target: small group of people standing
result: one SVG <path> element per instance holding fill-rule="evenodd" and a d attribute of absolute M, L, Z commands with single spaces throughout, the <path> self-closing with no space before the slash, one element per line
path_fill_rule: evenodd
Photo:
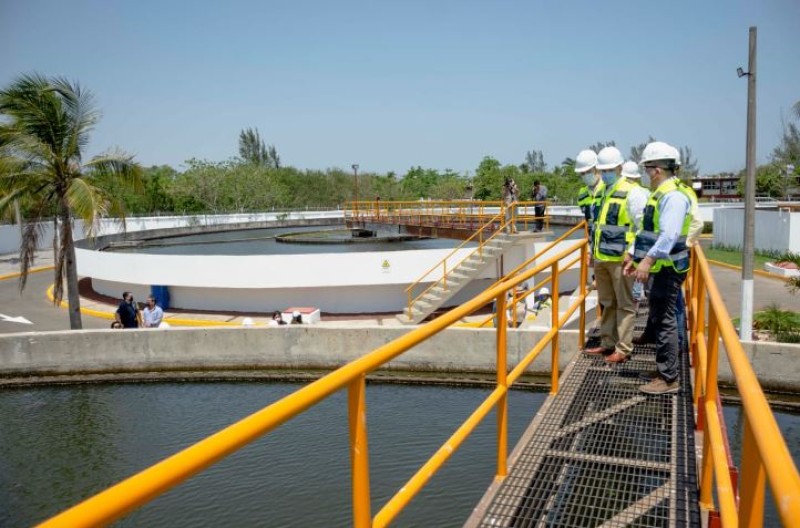
<path fill-rule="evenodd" d="M 277 326 L 291 324 L 303 324 L 302 318 L 302 314 L 296 310 L 292 312 L 291 321 L 292 322 L 288 323 L 283 319 L 283 315 L 281 311 L 277 310 L 273 312 L 272 320 L 271 318 L 270 322 L 270 326 Z"/>
<path fill-rule="evenodd" d="M 516 224 L 513 212 L 515 203 L 519 201 L 519 190 L 518 186 L 513 178 L 506 176 L 502 189 L 502 200 L 505 207 L 505 221 L 507 224 L 507 232 L 512 233 L 517 233 Z M 545 202 L 547 198 L 547 188 L 539 180 L 535 180 L 531 192 L 531 201 L 538 202 L 534 206 L 534 213 L 535 217 L 533 232 L 543 231 L 545 210 L 546 206 Z"/>
<path fill-rule="evenodd" d="M 131 292 L 127 291 L 122 293 L 122 299 L 115 313 L 115 320 L 110 327 L 115 328 L 157 328 L 167 323 L 162 322 L 164 314 L 162 308 L 158 306 L 155 297 L 151 295 L 147 298 L 144 309 L 140 311 Z"/>
<path fill-rule="evenodd" d="M 630 359 L 634 344 L 652 343 L 656 345 L 656 361 L 658 370 L 643 376 L 649 381 L 639 389 L 648 394 L 666 394 L 679 391 L 677 306 L 682 284 L 689 269 L 689 248 L 702 230 L 702 221 L 697 212 L 697 198 L 692 189 L 677 178 L 681 158 L 678 149 L 662 142 L 651 142 L 645 147 L 639 164 L 625 161 L 620 151 L 611 145 L 598 153 L 588 150 L 581 151 L 576 158 L 575 170 L 583 176 L 585 185 L 580 192 L 580 202 L 585 218 L 591 224 L 590 235 L 591 254 L 599 303 L 602 310 L 599 346 L 585 349 L 586 354 L 604 356 L 607 363 L 622 363 Z M 633 296 L 634 285 L 637 281 L 643 285 L 651 284 L 648 322 L 645 331 L 637 340 L 632 339 L 636 308 Z M 639 166 L 643 168 L 644 174 L 639 173 Z"/>

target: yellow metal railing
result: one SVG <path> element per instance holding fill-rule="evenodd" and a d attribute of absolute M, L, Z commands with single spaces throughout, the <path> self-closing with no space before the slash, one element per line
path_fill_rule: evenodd
<path fill-rule="evenodd" d="M 587 242 L 579 240 L 530 269 L 492 287 L 455 309 L 348 364 L 255 413 L 44 522 L 41 526 L 73 528 L 108 524 L 157 497 L 178 484 L 296 416 L 344 387 L 348 390 L 353 522 L 356 527 L 387 526 L 425 485 L 492 409 L 497 409 L 497 460 L 496 479 L 507 476 L 508 428 L 507 418 L 508 390 L 549 343 L 551 350 L 551 393 L 557 393 L 559 385 L 559 329 L 577 309 L 582 310 L 578 346 L 584 343 Z M 496 387 L 455 432 L 373 517 L 371 513 L 365 394 L 367 375 L 403 353 L 492 301 L 497 302 L 499 323 L 496 332 Z M 505 293 L 543 270 L 550 269 L 553 283 L 553 305 L 558 306 L 558 279 L 564 268 L 560 262 L 578 252 L 581 266 L 580 294 L 563 314 L 552 310 L 552 327 L 512 370 L 508 373 L 506 344 Z"/>
<path fill-rule="evenodd" d="M 432 289 L 441 284 L 444 290 L 448 288 L 447 283 L 448 273 L 458 268 L 459 265 L 477 253 L 482 257 L 485 245 L 492 240 L 508 226 L 514 219 L 504 223 L 502 213 L 493 217 L 479 229 L 450 252 L 441 260 L 425 272 L 415 281 L 404 290 L 407 296 L 407 313 L 411 318 L 413 305 Z M 448 261 L 470 242 L 478 242 L 477 248 L 453 265 L 448 269 Z M 414 291 L 421 283 L 430 281 L 429 285 L 414 297 Z M 437 272 L 441 273 L 440 277 L 434 281 L 432 276 Z M 500 222 L 500 229 L 494 230 L 494 224 Z"/>
<path fill-rule="evenodd" d="M 584 221 L 582 221 L 571 228 L 559 237 L 547 244 L 544 248 L 509 272 L 502 278 L 497 280 L 492 286 L 494 286 L 507 279 L 516 276 L 530 266 L 535 265 L 536 260 L 544 258 L 548 252 L 577 232 L 582 231 L 585 238 L 588 238 L 588 224 Z M 540 288 L 551 283 L 552 277 L 548 277 L 533 285 L 526 291 L 520 295 L 515 288 L 511 299 L 510 312 L 512 315 L 512 323 L 516 323 L 516 305 L 521 302 L 525 302 L 528 296 L 532 295 Z M 481 328 L 490 326 L 494 318 L 494 313 L 476 325 Z M 568 269 L 572 266 L 577 263 L 577 257 L 564 265 L 563 269 Z"/>
<path fill-rule="evenodd" d="M 743 349 L 717 287 L 702 249 L 695 245 L 691 274 L 687 281 L 687 308 L 690 326 L 690 339 L 695 370 L 694 397 L 698 412 L 697 428 L 704 431 L 700 488 L 701 507 L 720 516 L 722 526 L 729 527 L 743 526 L 754 527 L 763 525 L 765 483 L 769 483 L 779 515 L 784 526 L 800 526 L 800 476 L 750 363 Z M 718 373 L 720 337 L 742 402 L 745 421 L 741 452 L 741 472 L 738 489 L 732 481 L 729 470 L 724 428 L 720 419 Z M 719 507 L 715 508 L 713 494 L 715 488 Z"/>
<path fill-rule="evenodd" d="M 504 217 L 507 206 L 500 201 L 461 200 L 383 201 L 382 200 L 348 202 L 344 218 L 349 221 L 412 225 L 436 227 L 448 227 L 472 230 L 498 216 Z M 511 206 L 516 223 L 522 226 L 523 230 L 527 230 L 531 224 L 541 221 L 545 230 L 549 229 L 550 219 L 547 212 L 550 201 L 526 201 L 516 202 Z M 535 211 L 536 206 L 545 206 L 545 214 L 537 217 Z"/>

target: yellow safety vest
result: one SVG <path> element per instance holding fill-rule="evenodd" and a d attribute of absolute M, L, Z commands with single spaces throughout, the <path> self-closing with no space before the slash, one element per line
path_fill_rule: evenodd
<path fill-rule="evenodd" d="M 620 177 L 604 196 L 595 224 L 594 233 L 594 258 L 599 261 L 616 262 L 622 262 L 626 251 L 628 247 L 635 237 L 634 226 L 627 210 L 627 200 L 629 192 L 635 185 L 624 177 Z"/>
<path fill-rule="evenodd" d="M 691 207 L 696 198 L 691 188 L 681 182 L 677 178 L 673 177 L 664 182 L 651 194 L 646 205 L 641 230 L 636 234 L 633 259 L 636 264 L 646 257 L 658 238 L 660 211 L 659 205 L 660 199 L 670 192 L 680 192 L 688 198 Z M 680 234 L 668 257 L 657 259 L 650 269 L 650 273 L 655 273 L 665 266 L 672 267 L 677 273 L 687 273 L 690 267 L 689 249 L 685 246 L 692 218 L 688 211 L 683 222 Z"/>
<path fill-rule="evenodd" d="M 578 198 L 578 206 L 584 211 L 585 219 L 591 223 L 596 220 L 597 212 L 602 201 L 603 193 L 605 186 L 603 182 L 599 181 L 592 191 L 588 185 L 584 185 L 579 191 Z"/>

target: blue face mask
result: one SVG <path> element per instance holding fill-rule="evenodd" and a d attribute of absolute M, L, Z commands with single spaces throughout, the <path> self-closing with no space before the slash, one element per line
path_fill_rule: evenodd
<path fill-rule="evenodd" d="M 603 171 L 601 174 L 602 179 L 606 186 L 611 185 L 616 181 L 617 177 L 617 175 L 615 171 Z"/>

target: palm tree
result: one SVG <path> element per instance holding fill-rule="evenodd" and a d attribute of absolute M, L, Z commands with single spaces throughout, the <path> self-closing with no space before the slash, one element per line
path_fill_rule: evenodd
<path fill-rule="evenodd" d="M 84 164 L 82 155 L 88 143 L 90 134 L 99 118 L 91 93 L 62 78 L 50 78 L 37 74 L 22 75 L 0 92 L 0 151 L 0 214 L 18 200 L 25 204 L 28 217 L 24 224 L 20 249 L 21 272 L 20 291 L 24 288 L 46 218 L 52 217 L 55 229 L 54 244 L 55 281 L 54 303 L 61 303 L 66 280 L 71 329 L 81 329 L 80 304 L 73 233 L 73 218 L 82 218 L 86 235 L 92 236 L 100 218 L 110 213 L 124 219 L 123 204 L 95 184 L 98 177 L 118 177 L 136 189 L 141 189 L 141 167 L 126 153 L 116 150 L 99 155 Z"/>

